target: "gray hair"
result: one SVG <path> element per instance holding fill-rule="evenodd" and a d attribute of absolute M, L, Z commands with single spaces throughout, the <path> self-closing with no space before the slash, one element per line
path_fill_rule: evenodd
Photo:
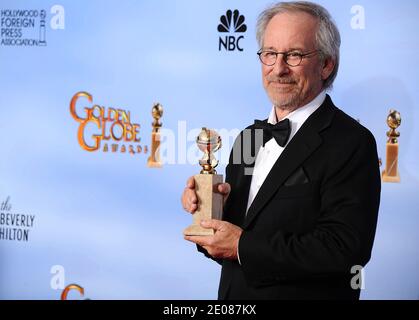
<path fill-rule="evenodd" d="M 316 42 L 317 50 L 321 51 L 323 59 L 331 58 L 335 63 L 334 69 L 329 77 L 324 81 L 323 88 L 327 89 L 331 88 L 338 72 L 340 56 L 340 48 L 341 40 L 339 31 L 333 19 L 327 10 L 323 7 L 314 3 L 306 1 L 296 1 L 294 2 L 279 2 L 267 8 L 259 15 L 256 28 L 256 38 L 261 49 L 263 45 L 265 29 L 272 18 L 277 15 L 283 13 L 305 12 L 318 19 L 319 23 L 319 27 L 316 33 Z"/>

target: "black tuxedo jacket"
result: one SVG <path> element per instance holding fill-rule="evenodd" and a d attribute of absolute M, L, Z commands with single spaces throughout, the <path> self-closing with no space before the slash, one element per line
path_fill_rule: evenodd
<path fill-rule="evenodd" d="M 239 242 L 239 261 L 221 260 L 222 270 L 219 289 L 219 299 L 359 299 L 360 290 L 351 288 L 351 279 L 360 273 L 350 273 L 353 266 L 363 266 L 369 261 L 374 239 L 378 213 L 381 187 L 379 168 L 375 139 L 369 131 L 333 105 L 328 95 L 325 102 L 310 116 L 288 144 L 270 172 L 246 214 L 248 197 L 255 157 L 260 145 L 253 125 L 241 132 L 234 144 L 226 171 L 226 180 L 231 186 L 231 192 L 224 207 L 224 219 L 244 229 Z M 254 158 L 249 160 L 249 148 Z M 203 248 L 198 249 L 207 254 Z"/>

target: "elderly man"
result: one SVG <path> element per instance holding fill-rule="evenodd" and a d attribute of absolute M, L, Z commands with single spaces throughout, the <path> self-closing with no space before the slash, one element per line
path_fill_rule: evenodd
<path fill-rule="evenodd" d="M 363 266 L 369 261 L 375 235 L 381 187 L 375 139 L 370 132 L 335 106 L 326 91 L 331 88 L 338 71 L 340 39 L 339 31 L 325 8 L 311 2 L 281 2 L 262 12 L 257 23 L 257 38 L 261 49 L 258 53 L 262 68 L 263 84 L 273 105 L 269 118 L 264 121 L 257 121 L 240 134 L 234 145 L 226 171 L 226 183 L 218 185 L 218 192 L 223 193 L 225 201 L 223 221 L 216 220 L 202 221 L 202 227 L 215 229 L 214 236 L 185 236 L 186 239 L 197 244 L 199 251 L 223 265 L 218 295 L 220 299 L 359 299 L 359 287 L 353 285 L 351 269 L 355 266 Z M 189 178 L 182 196 L 182 204 L 186 211 L 194 213 L 198 205 L 193 178 Z M 258 155 L 253 161 L 246 155 L 251 154 L 248 149 Z"/>

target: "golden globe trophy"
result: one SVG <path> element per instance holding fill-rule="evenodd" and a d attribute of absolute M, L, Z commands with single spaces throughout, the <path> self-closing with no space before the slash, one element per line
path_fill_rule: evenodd
<path fill-rule="evenodd" d="M 198 147 L 204 154 L 203 158 L 198 162 L 202 167 L 200 174 L 194 176 L 195 184 L 195 189 L 198 200 L 198 207 L 196 211 L 193 215 L 193 223 L 184 230 L 184 235 L 194 236 L 195 235 L 214 235 L 214 229 L 206 229 L 200 226 L 200 221 L 203 219 L 222 219 L 223 201 L 223 197 L 220 193 L 213 192 L 217 190 L 219 184 L 223 182 L 223 176 L 216 173 L 215 168 L 218 164 L 218 162 L 215 158 L 213 153 L 221 148 L 221 137 L 214 130 L 210 130 L 203 127 L 196 140 Z"/>
<path fill-rule="evenodd" d="M 385 169 L 382 173 L 382 180 L 385 182 L 400 182 L 400 178 L 398 170 L 398 151 L 399 147 L 398 142 L 398 138 L 401 134 L 395 130 L 401 125 L 401 118 L 400 113 L 395 110 L 390 110 L 389 114 L 387 118 L 387 123 L 390 129 L 387 133 L 388 139 L 386 146 L 386 162 Z"/>
<path fill-rule="evenodd" d="M 163 108 L 161 104 L 155 102 L 152 109 L 152 116 L 154 119 L 152 126 L 153 127 L 151 141 L 151 153 L 149 157 L 147 162 L 147 166 L 153 168 L 161 168 L 162 164 L 160 158 L 160 131 L 162 124 L 159 120 L 163 114 Z"/>

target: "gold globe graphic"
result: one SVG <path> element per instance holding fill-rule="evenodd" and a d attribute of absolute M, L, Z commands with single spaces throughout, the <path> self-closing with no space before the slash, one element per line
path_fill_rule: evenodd
<path fill-rule="evenodd" d="M 401 117 L 400 113 L 394 110 L 390 110 L 390 112 L 387 118 L 387 123 L 390 128 L 394 129 L 398 128 L 401 124 Z"/>
<path fill-rule="evenodd" d="M 395 110 L 390 110 L 390 111 L 387 117 L 387 125 L 388 125 L 390 129 L 387 133 L 388 138 L 389 136 L 388 142 L 393 144 L 398 143 L 398 139 L 396 138 L 400 137 L 400 133 L 395 130 L 401 125 L 401 116 L 399 112 Z"/>
<path fill-rule="evenodd" d="M 158 119 L 162 117 L 163 113 L 163 106 L 162 108 L 161 104 L 157 103 L 153 106 L 152 111 L 152 116 L 154 119 Z"/>

